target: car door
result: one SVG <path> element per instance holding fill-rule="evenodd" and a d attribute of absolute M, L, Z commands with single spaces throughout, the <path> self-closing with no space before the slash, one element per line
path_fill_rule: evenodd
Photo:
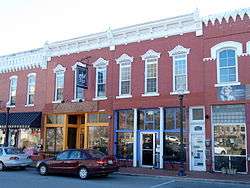
<path fill-rule="evenodd" d="M 50 160 L 47 162 L 48 166 L 50 172 L 57 173 L 65 173 L 64 168 L 65 168 L 64 164 L 64 160 L 65 162 L 68 158 L 70 151 L 64 151 L 60 153 L 54 158 L 55 159 Z"/>
<path fill-rule="evenodd" d="M 68 159 L 64 161 L 64 167 L 65 167 L 64 169 L 66 173 L 75 173 L 77 171 L 80 161 L 81 159 L 82 161 L 82 154 L 81 150 L 71 150 L 69 154 L 69 155 Z"/>

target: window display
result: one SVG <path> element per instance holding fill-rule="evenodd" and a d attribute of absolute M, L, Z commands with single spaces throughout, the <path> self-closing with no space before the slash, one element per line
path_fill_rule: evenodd
<path fill-rule="evenodd" d="M 108 153 L 108 127 L 106 126 L 89 126 L 88 129 L 88 148 L 95 149 L 96 149 L 106 154 Z"/>
<path fill-rule="evenodd" d="M 120 132 L 118 133 L 117 134 L 117 158 L 122 159 L 133 159 L 133 138 L 134 140 L 133 133 L 131 132 Z"/>
<path fill-rule="evenodd" d="M 46 151 L 51 152 L 58 152 L 63 150 L 63 129 L 60 127 L 56 128 L 47 128 L 46 131 Z"/>

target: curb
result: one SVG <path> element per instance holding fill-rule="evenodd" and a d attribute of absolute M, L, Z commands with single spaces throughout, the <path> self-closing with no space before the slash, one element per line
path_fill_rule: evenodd
<path fill-rule="evenodd" d="M 137 176 L 150 177 L 167 178 L 171 178 L 175 180 L 179 180 L 184 181 L 182 180 L 193 181 L 197 181 L 214 182 L 222 183 L 235 184 L 248 184 L 249 186 L 250 182 L 250 181 L 245 181 L 229 180 L 225 180 L 213 179 L 199 178 L 183 177 L 168 176 L 158 175 L 139 174 L 128 173 L 122 172 L 118 172 L 114 173 L 114 174 L 130 176 Z"/>

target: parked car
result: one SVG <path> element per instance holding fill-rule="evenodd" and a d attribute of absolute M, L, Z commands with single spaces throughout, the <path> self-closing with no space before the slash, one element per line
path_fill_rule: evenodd
<path fill-rule="evenodd" d="M 4 146 L 0 147 L 0 171 L 2 171 L 7 168 L 19 168 L 24 169 L 28 166 L 32 164 L 32 161 L 28 155 L 26 154 L 21 150 L 17 148 L 13 147 L 2 147 Z"/>
<path fill-rule="evenodd" d="M 95 175 L 101 175 L 106 176 L 118 170 L 119 169 L 117 161 L 114 157 L 107 156 L 103 153 L 97 150 L 89 149 L 84 150 L 82 149 L 73 149 L 69 150 L 66 150 L 56 155 L 56 157 L 40 161 L 37 164 L 37 168 L 41 176 L 42 175 L 46 175 L 50 173 L 61 173 L 74 174 L 78 175 L 80 179 L 86 179 L 90 176 Z"/>

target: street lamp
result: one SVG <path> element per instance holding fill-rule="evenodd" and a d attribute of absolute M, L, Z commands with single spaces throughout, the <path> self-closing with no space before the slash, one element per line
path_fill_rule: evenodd
<path fill-rule="evenodd" d="M 185 154 L 183 140 L 183 118 L 184 120 L 183 115 L 184 115 L 183 112 L 183 107 L 184 109 L 183 105 L 184 91 L 185 90 L 182 89 L 178 90 L 179 105 L 180 111 L 180 162 L 179 167 L 178 176 L 183 176 L 187 175 L 185 173 L 184 162 L 185 158 Z"/>
<path fill-rule="evenodd" d="M 9 136 L 9 115 L 10 107 L 7 107 L 6 110 L 6 128 L 5 137 L 4 146 L 8 147 L 9 145 L 9 138 L 8 140 Z"/>

